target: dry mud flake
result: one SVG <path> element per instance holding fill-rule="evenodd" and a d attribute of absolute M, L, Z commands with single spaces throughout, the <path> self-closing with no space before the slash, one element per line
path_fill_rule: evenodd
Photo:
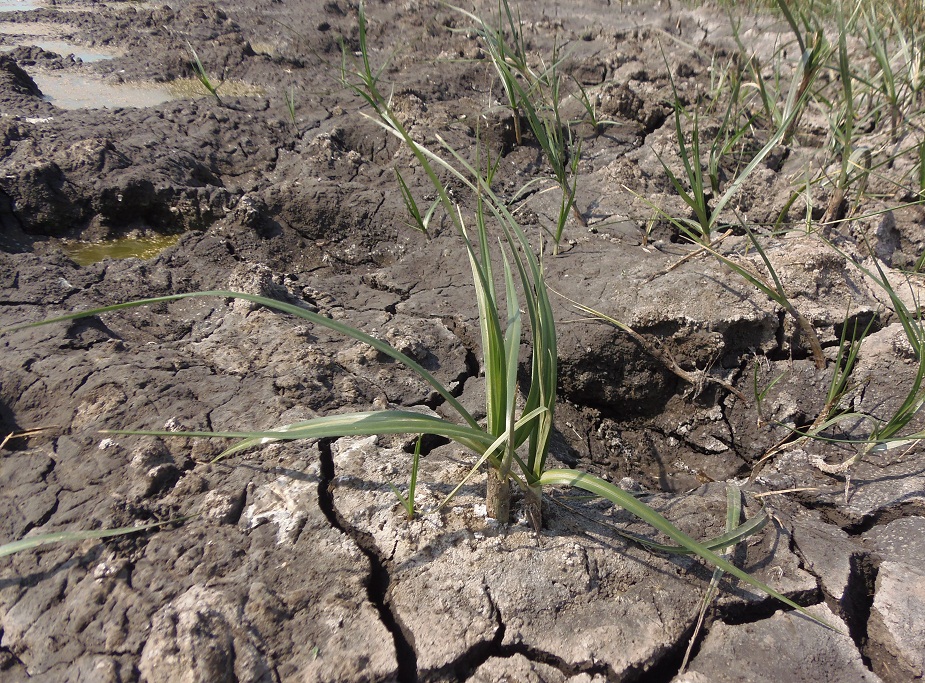
<path fill-rule="evenodd" d="M 856 577 L 864 560 L 865 554 L 862 547 L 837 526 L 823 522 L 818 515 L 808 512 L 801 512 L 790 521 L 795 542 L 808 570 L 818 577 L 823 590 L 844 608 L 851 609 L 847 604 L 853 597 L 850 593 L 851 582 Z"/>
<path fill-rule="evenodd" d="M 397 668 L 394 644 L 367 595 L 369 564 L 353 542 L 331 526 L 319 506 L 317 465 L 297 458 L 298 446 L 276 444 L 261 452 L 261 458 L 280 461 L 276 477 L 252 483 L 237 527 L 263 539 L 249 548 L 244 565 L 225 582 L 193 586 L 160 609 L 153 619 L 151 633 L 143 649 L 139 666 L 143 681 L 204 683 L 212 681 L 359 681 L 395 679 Z M 203 513 L 207 515 L 215 504 L 214 496 L 202 499 Z"/>
<path fill-rule="evenodd" d="M 485 515 L 483 475 L 473 476 L 443 513 L 432 511 L 471 468 L 473 457 L 447 445 L 423 457 L 416 501 L 423 514 L 408 522 L 387 482 L 404 480 L 411 457 L 404 450 L 377 447 L 375 437 L 339 439 L 333 446 L 332 500 L 339 521 L 379 557 L 388 575 L 387 604 L 415 656 L 419 676 L 424 680 L 459 680 L 472 673 L 498 670 L 490 657 L 515 652 L 546 663 L 556 662 L 560 673 L 588 672 L 616 682 L 641 675 L 685 645 L 694 623 L 709 572 L 688 557 L 665 559 L 618 540 L 606 527 L 547 502 L 544 533 L 536 535 L 523 519 L 503 530 Z M 802 595 L 815 589 L 815 580 L 802 571 L 774 532 L 763 535 L 760 551 L 770 570 L 756 575 L 790 595 Z M 721 525 L 725 500 L 720 486 L 710 496 L 679 498 L 653 501 L 679 524 L 686 517 L 692 518 L 691 534 L 722 533 L 703 520 L 708 511 Z M 739 605 L 765 600 L 739 588 L 724 600 Z M 638 533 L 651 534 L 651 530 L 618 516 L 616 521 Z M 527 668 L 533 672 L 525 680 L 564 680 L 563 676 L 544 678 L 540 668 Z M 750 553 L 745 563 L 753 567 L 759 563 Z M 600 518 L 600 509 L 587 508 L 589 514 Z M 767 554 L 767 540 L 775 540 Z"/>
<path fill-rule="evenodd" d="M 195 585 L 155 615 L 150 636 L 142 652 L 139 668 L 144 681 L 173 681 L 177 683 L 196 683 L 203 681 L 243 680 L 264 683 L 272 683 L 279 680 L 261 654 L 257 634 L 247 627 L 242 605 L 228 598 L 219 591 Z"/>
<path fill-rule="evenodd" d="M 803 616 L 793 612 L 778 612 L 772 618 L 754 623 L 733 626 L 720 622 L 713 626 L 687 672 L 676 677 L 672 683 L 772 683 L 789 682 L 838 683 L 850 681 L 858 683 L 875 683 L 882 680 L 866 668 L 854 644 L 848 636 L 824 629 Z M 824 605 L 809 607 L 810 613 L 847 632 L 847 627 Z"/>
<path fill-rule="evenodd" d="M 916 433 L 925 428 L 925 416 L 917 413 L 892 441 L 875 445 L 866 443 L 876 426 L 886 424 L 899 410 L 915 380 L 918 365 L 901 324 L 893 323 L 863 339 L 853 376 L 859 378 L 859 388 L 843 401 L 850 410 L 865 417 L 839 423 L 839 437 L 856 442 L 842 444 L 817 441 L 797 441 L 792 449 L 779 454 L 756 480 L 770 489 L 805 489 L 797 495 L 802 503 L 821 512 L 828 521 L 846 527 L 895 518 L 925 505 L 925 449 L 919 439 L 902 440 L 903 435 Z M 856 462 L 842 469 L 841 464 L 855 458 Z"/>
<path fill-rule="evenodd" d="M 532 661 L 520 654 L 507 658 L 493 657 L 483 663 L 467 681 L 467 683 L 496 683 L 500 681 L 508 681 L 520 683 L 606 683 L 606 678 L 599 674 L 593 674 L 583 673 L 572 676 L 568 676 L 550 665 Z"/>
<path fill-rule="evenodd" d="M 740 368 L 744 356 L 809 354 L 809 345 L 795 330 L 793 321 L 780 307 L 741 278 L 729 278 L 730 269 L 711 256 L 702 254 L 690 259 L 693 248 L 663 252 L 653 248 L 644 255 L 620 242 L 589 238 L 545 265 L 549 280 L 557 291 L 628 325 L 684 368 L 703 371 L 714 379 L 731 379 Z M 658 415 L 666 410 L 666 400 L 687 387 L 658 360 L 617 327 L 597 322 L 561 325 L 558 331 L 562 393 L 581 405 L 603 406 L 612 413 L 627 416 Z M 862 324 L 875 314 L 879 304 L 858 275 L 820 241 L 804 238 L 788 238 L 784 244 L 769 246 L 767 251 L 794 304 L 814 326 L 822 343 L 836 343 L 850 301 L 849 320 L 860 319 Z M 737 237 L 723 243 L 730 259 L 760 273 L 763 264 L 747 259 L 748 245 Z M 553 296 L 557 319 L 574 321 L 577 312 L 569 302 Z M 747 396 L 753 392 L 750 376 L 740 387 Z M 753 422 L 754 411 L 744 408 Z M 700 392 L 705 386 L 687 388 Z"/>
<path fill-rule="evenodd" d="M 880 565 L 868 629 L 869 642 L 868 650 L 874 663 L 874 669 L 887 681 L 896 682 L 922 679 L 925 675 L 925 602 L 925 569 L 898 562 L 885 562 Z"/>
<path fill-rule="evenodd" d="M 868 628 L 869 641 L 867 651 L 874 663 L 873 668 L 887 681 L 917 680 L 925 676 L 925 575 L 922 568 L 925 564 L 925 518 L 919 516 L 898 519 L 873 529 L 864 536 L 876 557 L 883 559 L 878 568 L 875 591 Z"/>
<path fill-rule="evenodd" d="M 175 683 L 238 681 L 394 681 L 398 668 L 393 641 L 368 596 L 370 564 L 352 540 L 332 526 L 318 502 L 318 451 L 298 444 L 273 444 L 263 449 L 249 465 L 232 469 L 201 466 L 185 475 L 162 503 L 179 505 L 186 514 L 201 513 L 176 529 L 79 546 L 63 545 L 12 557 L 0 583 L 0 622 L 3 652 L 13 661 L 12 668 L 37 681 L 67 681 Z"/>

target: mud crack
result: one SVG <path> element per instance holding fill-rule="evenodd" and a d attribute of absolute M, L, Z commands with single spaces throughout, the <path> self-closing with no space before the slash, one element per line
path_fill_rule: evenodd
<path fill-rule="evenodd" d="M 398 670 L 397 677 L 398 683 L 417 683 L 417 656 L 412 643 L 406 636 L 389 605 L 387 597 L 390 581 L 390 575 L 384 561 L 371 538 L 346 524 L 336 511 L 330 485 L 335 477 L 335 470 L 330 439 L 324 439 L 319 442 L 320 460 L 320 479 L 318 489 L 319 507 L 332 526 L 352 539 L 367 558 L 370 568 L 367 590 L 368 599 L 377 611 L 383 624 L 392 636 L 396 653 Z"/>
<path fill-rule="evenodd" d="M 919 501 L 908 501 L 886 506 L 876 510 L 866 515 L 859 521 L 853 521 L 841 511 L 837 504 L 826 501 L 820 501 L 803 497 L 797 497 L 797 501 L 805 508 L 821 513 L 825 521 L 838 527 L 850 536 L 860 536 L 879 526 L 883 526 L 899 519 L 908 517 L 925 516 L 925 506 Z M 829 475 L 843 482 L 845 477 L 836 475 Z"/>
<path fill-rule="evenodd" d="M 422 681 L 436 681 L 458 680 L 463 681 L 469 679 L 481 665 L 493 657 L 503 657 L 512 656 L 513 653 L 505 654 L 505 649 L 502 644 L 506 633 L 506 629 L 501 612 L 492 598 L 487 586 L 483 586 L 486 595 L 496 620 L 497 626 L 494 637 L 489 641 L 480 641 L 453 661 L 435 670 L 425 672 L 422 676 Z"/>
<path fill-rule="evenodd" d="M 850 571 L 843 596 L 839 603 L 841 616 L 847 624 L 850 636 L 860 652 L 864 665 L 873 671 L 868 645 L 868 625 L 874 600 L 875 588 L 879 566 L 874 557 L 867 553 L 856 553 L 849 558 Z"/>

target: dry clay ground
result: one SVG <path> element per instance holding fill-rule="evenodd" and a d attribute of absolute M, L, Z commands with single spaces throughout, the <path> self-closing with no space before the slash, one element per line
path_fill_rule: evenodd
<path fill-rule="evenodd" d="M 886 418 L 898 407 L 917 367 L 883 290 L 805 230 L 765 240 L 766 248 L 794 305 L 814 324 L 829 357 L 828 369 L 817 370 L 784 311 L 719 261 L 702 253 L 675 266 L 690 251 L 661 223 L 645 237 L 652 211 L 640 196 L 680 212 L 655 153 L 675 162 L 667 60 L 681 95 L 690 102 L 709 85 L 711 60 L 736 51 L 723 11 L 581 1 L 561 4 L 527 1 L 519 5 L 531 54 L 548 59 L 557 43 L 569 52 L 561 68 L 599 98 L 604 127 L 583 126 L 577 204 L 589 226 L 569 222 L 559 256 L 543 258 L 551 288 L 632 325 L 647 345 L 610 326 L 588 322 L 557 296 L 561 380 L 554 459 L 620 481 L 698 539 L 723 533 L 727 480 L 745 487 L 748 517 L 765 504 L 775 521 L 733 552 L 735 562 L 841 630 L 826 630 L 737 582 L 722 580 L 685 672 L 679 671 L 711 572 L 696 560 L 649 553 L 617 536 L 613 527 L 651 536 L 651 531 L 613 507 L 549 491 L 545 528 L 537 535 L 522 521 L 500 529 L 480 508 L 484 475 L 471 480 L 448 510 L 429 512 L 472 465 L 472 455 L 436 439 L 425 442 L 417 504 L 425 513 L 407 522 L 387 484 L 407 482 L 411 441 L 396 436 L 270 445 L 209 465 L 224 441 L 100 435 L 103 428 L 195 430 L 267 429 L 315 415 L 390 405 L 444 408 L 430 388 L 369 348 L 265 309 L 218 299 L 194 299 L 8 334 L 1 337 L 0 414 L 3 434 L 43 429 L 5 442 L 0 459 L 0 541 L 59 530 L 113 527 L 188 517 L 182 524 L 111 540 L 45 546 L 2 559 L 0 569 L 0 678 L 5 681 L 835 681 L 918 681 L 925 671 L 925 451 L 917 443 L 866 455 L 848 473 L 825 474 L 813 461 L 842 462 L 854 449 L 797 441 L 746 483 L 756 461 L 789 433 L 777 423 L 808 425 L 822 409 L 844 320 L 874 321 L 858 361 L 853 409 Z M 125 56 L 89 65 L 27 46 L 0 58 L 0 299 L 3 325 L 148 296 L 221 287 L 256 292 L 301 304 L 379 335 L 426 365 L 476 412 L 481 402 L 475 305 L 468 266 L 450 225 L 435 218 L 430 241 L 409 228 L 393 170 L 397 165 L 420 198 L 428 192 L 407 153 L 360 112 L 362 103 L 338 84 L 339 38 L 357 49 L 357 7 L 344 2 L 179 2 L 166 6 L 68 3 L 3 16 L 14 23 L 49 23 L 75 43 L 121 49 Z M 519 147 L 489 64 L 465 17 L 449 7 L 428 2 L 370 3 L 370 44 L 396 110 L 417 137 L 471 150 L 478 128 L 489 151 L 501 160 L 495 187 L 506 196 L 549 171 L 529 134 Z M 250 84 L 262 95 L 175 100 L 149 109 L 64 111 L 43 100 L 27 72 L 97 75 L 109 83 L 189 78 L 188 40 L 213 76 Z M 824 131 L 811 115 L 801 135 L 757 170 L 736 201 L 737 212 L 758 223 L 777 217 L 792 190 L 790 165 L 823 152 Z M 870 255 L 857 246 L 862 233 L 895 279 L 923 251 L 923 211 L 910 207 L 841 227 L 834 236 L 859 262 Z M 95 239 L 183 230 L 179 243 L 155 257 L 78 266 L 61 252 L 60 238 Z M 549 228 L 559 196 L 538 191 L 515 206 L 529 231 Z M 745 42 L 759 52 L 787 34 L 783 22 L 763 17 L 742 25 Z M 682 368 L 735 386 L 741 397 L 708 378 L 691 386 L 651 353 L 653 343 L 667 350 Z M 723 251 L 761 268 L 741 236 L 730 236 Z M 753 396 L 779 376 L 758 413 Z M 296 121 L 289 121 L 285 93 L 294 93 Z M 582 115 L 576 100 L 566 99 L 569 117 Z"/>

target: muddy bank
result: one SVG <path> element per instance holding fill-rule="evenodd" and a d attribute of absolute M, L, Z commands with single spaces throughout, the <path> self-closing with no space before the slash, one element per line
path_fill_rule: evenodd
<path fill-rule="evenodd" d="M 556 256 L 543 256 L 549 286 L 632 327 L 638 336 L 582 318 L 565 298 L 556 298 L 561 383 L 553 459 L 622 483 L 698 539 L 724 533 L 726 481 L 743 487 L 748 517 L 765 507 L 775 520 L 734 552 L 735 563 L 841 630 L 825 631 L 741 583 L 724 579 L 702 629 L 694 630 L 712 571 L 692 559 L 648 553 L 614 532 L 653 533 L 621 510 L 550 490 L 544 530 L 536 535 L 523 519 L 503 529 L 484 514 L 484 473 L 473 478 L 450 507 L 407 521 L 389 485 L 406 486 L 413 443 L 402 436 L 271 444 L 210 464 L 229 441 L 100 434 L 102 429 L 266 430 L 319 415 L 400 406 L 448 414 L 441 397 L 420 379 L 367 346 L 263 308 L 217 298 L 193 298 L 0 336 L 0 415 L 4 435 L 42 430 L 6 441 L 0 461 L 0 541 L 53 531 L 185 520 L 146 534 L 41 548 L 2 559 L 0 582 L 0 670 L 5 680 L 494 681 L 506 678 L 541 681 L 908 680 L 923 676 L 923 549 L 913 539 L 925 514 L 925 463 L 917 441 L 870 451 L 849 469 L 836 468 L 857 450 L 793 436 L 823 413 L 845 326 L 866 328 L 850 400 L 853 411 L 888 420 L 915 382 L 917 365 L 892 302 L 868 275 L 805 230 L 764 236 L 765 251 L 792 303 L 816 330 L 827 362 L 820 368 L 791 314 L 717 259 L 693 249 L 642 198 L 682 212 L 659 159 L 677 165 L 668 63 L 679 94 L 691 103 L 709 87 L 711 59 L 736 47 L 716 9 L 670 10 L 638 2 L 615 7 L 528 2 L 520 6 L 531 52 L 549 57 L 555 44 L 569 45 L 562 71 L 595 93 L 604 127 L 583 124 L 577 204 Z M 363 103 L 339 82 L 340 43 L 358 49 L 356 6 L 231 2 L 165 5 L 60 3 L 1 16 L 22 29 L 2 39 L 14 49 L 0 58 L 0 282 L 3 325 L 139 298 L 223 287 L 289 301 L 384 338 L 432 372 L 480 419 L 484 414 L 477 313 L 469 265 L 449 222 L 436 217 L 430 240 L 411 229 L 394 174 L 397 166 L 415 194 L 433 199 L 406 151 L 361 113 Z M 423 140 L 471 150 L 479 134 L 486 154 L 500 160 L 497 187 L 529 230 L 551 229 L 559 200 L 535 139 L 516 144 L 512 114 L 498 103 L 498 85 L 466 17 L 439 4 L 368 5 L 371 44 L 402 120 Z M 66 110 L 43 98 L 41 73 L 119 84 L 192 82 L 191 45 L 219 86 L 218 98 L 190 89 L 157 106 Z M 922 208 L 908 207 L 841 226 L 830 235 L 845 253 L 871 269 L 871 250 L 894 278 L 922 253 Z M 789 164 L 825 149 L 811 119 L 808 132 L 749 178 L 734 209 L 758 224 L 775 222 L 793 192 Z M 431 511 L 472 466 L 473 457 L 435 437 L 425 441 L 418 504 Z M 179 234 L 156 256 L 77 265 L 62 249 L 63 240 L 94 242 Z M 24 43 L 39 32 L 118 56 L 92 63 Z M 723 253 L 759 273 L 765 264 L 742 231 L 723 239 Z M 745 29 L 757 50 L 787 26 L 764 16 Z M 884 209 L 904 200 L 896 188 L 872 191 Z M 844 434 L 864 438 L 870 422 L 842 424 Z M 573 96 L 563 104 L 569 118 L 583 115 Z M 680 670 L 691 637 L 695 642 L 687 671 Z M 900 158 L 894 178 L 909 184 Z"/>

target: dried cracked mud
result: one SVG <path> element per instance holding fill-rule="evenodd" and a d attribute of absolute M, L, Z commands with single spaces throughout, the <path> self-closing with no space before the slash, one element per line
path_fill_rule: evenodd
<path fill-rule="evenodd" d="M 697 560 L 648 552 L 616 532 L 653 537 L 651 529 L 609 505 L 549 490 L 540 534 L 522 520 L 502 528 L 484 513 L 484 472 L 473 477 L 446 510 L 434 508 L 473 465 L 473 456 L 439 439 L 425 440 L 417 502 L 424 513 L 408 522 L 388 484 L 406 485 L 413 442 L 400 436 L 268 444 L 211 464 L 229 441 L 102 434 L 106 429 L 265 430 L 318 415 L 399 405 L 443 413 L 439 394 L 381 354 L 328 331 L 240 301 L 201 297 L 14 332 L 0 336 L 0 422 L 5 440 L 0 457 L 0 542 L 57 531 L 183 520 L 145 533 L 33 549 L 0 559 L 0 678 L 4 681 L 572 681 L 907 681 L 925 678 L 925 449 L 916 442 L 868 453 L 847 472 L 824 471 L 856 451 L 838 445 L 794 439 L 786 425 L 808 426 L 823 409 L 844 325 L 870 325 L 854 373 L 853 410 L 887 419 L 915 378 L 916 364 L 890 300 L 863 271 L 804 230 L 769 237 L 764 246 L 792 302 L 817 331 L 829 363 L 820 370 L 785 310 L 720 262 L 679 240 L 646 201 L 681 212 L 658 157 L 676 165 L 669 68 L 681 96 L 691 103 L 709 86 L 711 62 L 737 51 L 724 11 L 630 2 L 526 0 L 519 5 L 530 52 L 546 58 L 564 44 L 563 73 L 596 95 L 605 126 L 583 125 L 577 202 L 585 223 L 567 224 L 560 254 L 543 257 L 548 282 L 555 291 L 627 323 L 641 338 L 582 317 L 557 296 L 561 394 L 553 459 L 621 483 L 698 539 L 724 533 L 727 481 L 743 487 L 747 517 L 766 507 L 774 521 L 733 552 L 735 563 L 838 628 L 829 630 L 726 577 L 700 629 L 696 623 L 712 571 Z M 340 82 L 341 44 L 357 50 L 357 5 L 349 2 L 58 3 L 2 13 L 0 73 L 0 320 L 3 326 L 144 297 L 225 287 L 293 302 L 386 339 L 434 373 L 476 414 L 484 400 L 478 365 L 478 323 L 468 263 L 450 226 L 434 224 L 430 240 L 410 228 L 394 175 L 397 166 L 414 191 L 426 197 L 426 179 Z M 371 48 L 398 113 L 416 136 L 470 150 L 477 132 L 500 163 L 496 183 L 528 229 L 549 229 L 559 202 L 535 142 L 515 143 L 512 115 L 498 103 L 499 85 L 466 16 L 438 2 L 368 4 Z M 897 284 L 925 247 L 925 213 L 895 187 L 908 173 L 899 159 L 890 178 L 870 178 L 880 215 L 843 224 L 831 238 L 858 263 L 877 261 Z M 792 192 L 791 168 L 825 151 L 818 122 L 808 116 L 805 132 L 748 178 L 733 210 L 757 225 L 775 221 Z M 124 93 L 121 107 L 62 109 L 36 84 L 47 74 Z M 176 235 L 156 257 L 89 262 L 76 257 L 83 244 Z M 788 31 L 779 19 L 752 16 L 741 30 L 748 48 L 761 55 Z M 217 99 L 192 91 L 188 44 L 226 88 Z M 160 86 L 186 84 L 157 106 L 139 107 L 127 85 Z M 744 235 L 731 234 L 721 249 L 758 271 L 764 266 Z M 77 47 L 65 55 L 38 45 L 48 37 Z M 861 422 L 842 426 L 848 436 L 864 437 Z M 914 301 L 919 279 L 897 289 Z M 567 116 L 581 118 L 579 102 L 570 96 Z M 81 59 L 79 51 L 115 55 L 105 60 Z"/>

